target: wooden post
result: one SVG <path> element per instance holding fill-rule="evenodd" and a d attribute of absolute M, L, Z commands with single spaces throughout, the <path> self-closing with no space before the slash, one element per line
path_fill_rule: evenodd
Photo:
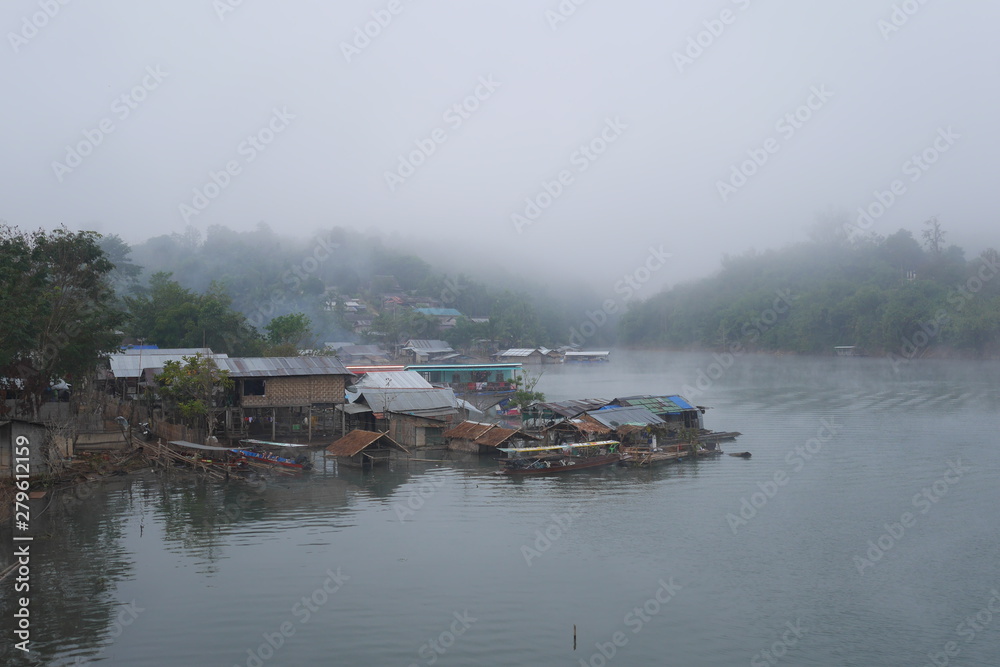
<path fill-rule="evenodd" d="M 272 407 L 271 414 L 272 420 L 271 439 L 273 442 L 276 438 L 276 408 Z"/>
<path fill-rule="evenodd" d="M 308 423 L 308 439 L 307 441 L 311 443 L 312 439 L 312 425 L 311 404 L 308 409 L 307 417 Z"/>

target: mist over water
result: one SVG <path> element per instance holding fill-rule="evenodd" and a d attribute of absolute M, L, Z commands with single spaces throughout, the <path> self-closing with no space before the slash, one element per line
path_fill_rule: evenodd
<path fill-rule="evenodd" d="M 33 607 L 37 658 L 28 661 L 4 648 L 3 664 L 70 665 L 79 657 L 114 665 L 235 665 L 278 664 L 409 665 L 600 665 L 603 649 L 612 665 L 925 665 L 954 641 L 952 664 L 994 666 L 1000 651 L 1000 618 L 982 616 L 1000 582 L 996 436 L 1000 403 L 1000 365 L 920 360 L 894 368 L 885 359 L 827 359 L 741 355 L 692 402 L 707 406 L 706 426 L 744 433 L 727 451 L 752 451 L 751 460 L 727 457 L 652 470 L 610 469 L 549 478 L 515 480 L 494 476 L 495 462 L 433 451 L 420 456 L 444 462 L 409 462 L 367 475 L 324 461 L 308 476 L 276 480 L 260 492 L 241 484 L 219 485 L 179 472 L 145 474 L 96 486 L 92 495 L 69 507 L 58 495 L 44 514 L 46 539 L 36 541 Z M 701 354 L 615 352 L 611 364 L 545 366 L 538 387 L 551 400 L 681 392 L 716 360 Z M 9 582 L 4 582 L 3 627 L 9 632 Z M 135 617 L 120 615 L 134 600 Z"/>

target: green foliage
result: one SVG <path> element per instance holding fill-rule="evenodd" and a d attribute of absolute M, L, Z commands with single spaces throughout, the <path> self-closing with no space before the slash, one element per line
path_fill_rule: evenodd
<path fill-rule="evenodd" d="M 310 334 L 311 321 L 304 313 L 294 313 L 275 317 L 266 327 L 268 341 L 273 345 L 295 345 L 303 342 Z"/>
<path fill-rule="evenodd" d="M 36 414 L 44 390 L 57 378 L 79 383 L 90 376 L 101 355 L 119 348 L 120 337 L 116 330 L 123 323 L 123 315 L 116 306 L 109 279 L 114 267 L 100 247 L 100 236 L 94 232 L 71 232 L 63 228 L 48 232 L 25 233 L 4 224 L 0 229 L 0 344 L 0 377 L 19 380 L 25 409 Z"/>
<path fill-rule="evenodd" d="M 541 402 L 545 401 L 545 397 L 544 393 L 534 391 L 535 387 L 540 379 L 542 374 L 533 376 L 526 372 L 514 377 L 512 383 L 516 389 L 509 399 L 509 405 L 517 408 L 523 413 L 527 407 L 537 402 Z"/>
<path fill-rule="evenodd" d="M 908 231 L 901 230 L 885 238 L 873 236 L 857 238 L 849 242 L 824 229 L 814 235 L 815 241 L 780 250 L 724 258 L 722 270 L 712 278 L 681 285 L 634 306 L 620 321 L 620 338 L 628 344 L 720 348 L 740 345 L 739 349 L 829 354 L 835 345 L 857 345 L 872 353 L 897 352 L 922 329 L 936 330 L 931 343 L 984 354 L 1000 348 L 1000 317 L 998 311 L 1000 287 L 993 251 L 967 262 L 960 247 L 943 247 L 944 232 L 934 219 L 924 232 L 925 250 Z M 779 294 L 790 293 L 790 307 L 774 308 Z M 946 319 L 941 327 L 929 326 L 943 314 Z M 990 277 L 977 284 L 976 275 Z M 979 285 L 973 294 L 966 284 Z"/>
<path fill-rule="evenodd" d="M 214 283 L 206 293 L 198 294 L 182 287 L 167 273 L 160 272 L 153 275 L 146 293 L 125 299 L 130 316 L 129 335 L 148 343 L 152 343 L 164 348 L 191 347 L 208 347 L 215 351 L 234 355 L 249 356 L 262 353 L 262 339 L 258 331 L 247 322 L 245 316 L 231 308 L 231 299 L 220 285 Z"/>
<path fill-rule="evenodd" d="M 164 364 L 163 370 L 157 377 L 159 392 L 162 397 L 173 403 L 182 418 L 189 422 L 205 417 L 209 435 L 215 431 L 216 415 L 212 407 L 219 403 L 225 392 L 234 386 L 234 382 L 229 376 L 228 371 L 220 370 L 212 358 L 197 354 L 189 357 L 182 357 L 183 362 L 169 361 Z"/>

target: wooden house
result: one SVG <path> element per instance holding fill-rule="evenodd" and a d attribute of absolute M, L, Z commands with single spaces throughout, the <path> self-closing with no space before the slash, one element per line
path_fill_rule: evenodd
<path fill-rule="evenodd" d="M 339 463 L 349 466 L 364 468 L 370 468 L 376 465 L 388 463 L 397 451 L 409 454 L 408 450 L 393 440 L 388 434 L 363 430 L 354 430 L 338 440 L 325 449 L 328 454 L 336 457 Z"/>
<path fill-rule="evenodd" d="M 477 453 L 482 454 L 496 454 L 499 447 L 504 446 L 516 446 L 515 442 L 534 441 L 540 439 L 523 431 L 504 428 L 498 425 L 469 421 L 464 421 L 455 427 L 444 432 L 442 436 L 451 450 Z"/>

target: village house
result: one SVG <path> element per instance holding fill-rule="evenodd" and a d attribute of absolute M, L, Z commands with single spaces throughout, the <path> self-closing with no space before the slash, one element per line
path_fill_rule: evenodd
<path fill-rule="evenodd" d="M 346 403 L 345 390 L 356 378 L 338 358 L 326 356 L 301 356 L 297 357 L 216 358 L 216 363 L 234 382 L 232 406 L 225 409 L 226 431 L 249 435 L 269 435 L 273 439 L 279 435 L 311 439 L 315 433 L 332 434 L 336 426 L 334 407 Z"/>
<path fill-rule="evenodd" d="M 453 308 L 423 307 L 425 308 L 415 308 L 414 312 L 422 314 L 437 319 L 439 328 L 443 330 L 450 329 L 455 327 L 459 318 L 463 316 L 461 312 Z"/>
<path fill-rule="evenodd" d="M 384 433 L 361 430 L 354 430 L 327 447 L 326 452 L 330 455 L 335 456 L 340 464 L 362 468 L 370 468 L 376 465 L 388 463 L 396 452 L 410 454 L 408 450 Z"/>
<path fill-rule="evenodd" d="M 512 348 L 497 353 L 493 355 L 494 359 L 499 362 L 517 363 L 533 365 L 538 364 L 545 364 L 560 363 L 564 360 L 561 352 L 542 347 L 540 348 Z"/>
<path fill-rule="evenodd" d="M 431 362 L 440 362 L 454 359 L 460 356 L 446 341 L 433 339 L 410 339 L 402 346 L 401 351 L 409 362 L 416 364 L 421 364 Z"/>
<path fill-rule="evenodd" d="M 460 407 L 458 399 L 450 388 L 406 388 L 355 386 L 348 393 L 349 403 L 341 407 L 345 427 L 386 432 L 397 442 L 403 446 L 417 448 L 443 445 L 442 433 L 458 418 Z"/>
<path fill-rule="evenodd" d="M 495 455 L 500 447 L 517 447 L 524 446 L 527 440 L 535 441 L 540 439 L 523 431 L 505 428 L 498 425 L 471 421 L 465 421 L 443 433 L 443 437 L 450 450 Z"/>

